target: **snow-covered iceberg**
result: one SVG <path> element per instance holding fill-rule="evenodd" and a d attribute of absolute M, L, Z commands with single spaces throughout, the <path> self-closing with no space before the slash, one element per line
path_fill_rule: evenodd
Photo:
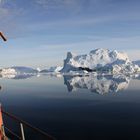
<path fill-rule="evenodd" d="M 111 75 L 101 76 L 97 76 L 90 74 L 92 75 L 86 76 L 71 76 L 65 75 L 64 78 L 64 84 L 67 85 L 67 88 L 69 92 L 74 91 L 78 89 L 87 89 L 91 91 L 92 92 L 93 92 L 103 95 L 103 94 L 112 93 L 116 93 L 127 88 L 129 84 L 130 78 L 125 76 L 126 75 Z"/>
<path fill-rule="evenodd" d="M 30 67 L 25 67 L 18 66 L 14 67 L 10 67 L 13 69 L 18 73 L 16 74 L 33 74 L 38 73 L 38 70 L 36 69 L 34 69 Z"/>
<path fill-rule="evenodd" d="M 16 76 L 17 75 L 33 75 L 38 73 L 38 70 L 28 67 L 22 67 L 18 66 L 16 67 L 17 66 L 14 67 L 4 68 L 0 70 L 0 73 L 1 77 L 12 77 L 12 78 Z"/>
<path fill-rule="evenodd" d="M 98 71 L 102 72 L 105 71 L 110 72 L 114 74 L 115 73 L 133 73 L 139 71 L 140 71 L 140 70 L 139 66 L 135 64 L 130 61 L 128 56 L 126 53 L 115 51 L 117 50 L 111 51 L 107 49 L 104 49 L 100 48 L 102 49 L 91 50 L 89 54 L 81 55 L 76 55 L 70 52 L 67 53 L 67 56 L 65 60 L 64 61 L 64 65 L 61 71 L 61 72 L 66 73 L 71 71 L 75 71 L 84 70 L 91 72 L 94 71 Z"/>
<path fill-rule="evenodd" d="M 58 66 L 53 66 L 48 69 L 46 69 L 39 71 L 42 73 L 59 73 L 62 69 L 64 67 Z"/>
<path fill-rule="evenodd" d="M 13 68 L 4 68 L 0 70 L 0 74 L 3 75 L 16 75 L 17 73 L 15 69 Z"/>

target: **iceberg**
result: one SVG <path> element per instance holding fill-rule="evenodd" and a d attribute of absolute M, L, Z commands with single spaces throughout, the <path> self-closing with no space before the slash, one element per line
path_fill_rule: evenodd
<path fill-rule="evenodd" d="M 111 51 L 107 49 L 105 49 L 99 48 L 101 49 L 91 50 L 89 54 L 79 55 L 74 54 L 70 52 L 67 53 L 67 57 L 66 58 L 64 61 L 64 65 L 61 71 L 63 73 L 67 73 L 71 71 L 78 71 L 85 70 L 89 72 L 96 72 L 94 71 L 103 72 L 111 72 L 112 74 L 117 73 L 133 73 L 135 72 L 140 71 L 140 70 L 139 66 L 135 64 L 130 61 L 128 55 L 125 53 L 116 51 L 116 50 Z"/>
<path fill-rule="evenodd" d="M 38 70 L 28 67 L 16 66 L 15 67 L 11 67 L 11 69 L 14 69 L 17 73 L 18 74 L 33 74 L 38 73 Z"/>
<path fill-rule="evenodd" d="M 33 75 L 38 73 L 38 70 L 32 69 L 34 68 L 26 67 L 15 66 L 15 67 L 4 68 L 0 70 L 0 73 L 1 77 L 11 77 L 9 76 L 14 77 L 17 75 Z"/>
<path fill-rule="evenodd" d="M 53 66 L 48 69 L 46 69 L 39 71 L 42 73 L 59 73 L 61 71 L 62 67 L 60 66 Z"/>
<path fill-rule="evenodd" d="M 0 72 L 1 75 L 16 75 L 17 73 L 15 69 L 11 68 L 3 68 L 5 69 L 1 69 Z"/>

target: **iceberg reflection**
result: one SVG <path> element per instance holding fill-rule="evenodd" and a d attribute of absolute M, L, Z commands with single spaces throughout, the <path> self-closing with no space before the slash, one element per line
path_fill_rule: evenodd
<path fill-rule="evenodd" d="M 81 89 L 88 89 L 92 92 L 93 92 L 103 95 L 103 94 L 112 93 L 117 93 L 119 91 L 126 89 L 128 87 L 130 80 L 130 78 L 124 75 L 112 75 L 98 76 L 100 75 L 96 76 L 91 74 L 92 75 L 84 76 L 72 76 L 64 75 L 64 84 L 67 85 L 67 88 L 69 92 L 76 91 L 74 90 Z"/>
<path fill-rule="evenodd" d="M 13 79 L 19 80 L 22 79 L 27 79 L 32 77 L 36 75 L 32 74 L 24 74 L 20 75 L 12 74 L 7 74 L 5 75 L 0 75 L 0 78 Z"/>

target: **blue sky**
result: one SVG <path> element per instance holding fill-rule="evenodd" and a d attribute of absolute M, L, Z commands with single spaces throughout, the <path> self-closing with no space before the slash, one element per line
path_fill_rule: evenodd
<path fill-rule="evenodd" d="M 140 1 L 138 0 L 0 0 L 0 30 L 5 33 L 8 39 L 7 43 L 0 41 L 0 67 L 6 67 L 15 65 L 22 66 L 28 66 L 45 68 L 54 65 L 63 65 L 63 60 L 66 56 L 67 51 L 71 51 L 80 54 L 87 53 L 91 50 L 98 48 L 105 48 L 113 50 L 114 49 L 127 52 L 131 59 L 135 60 L 140 59 L 140 7 L 139 9 Z"/>

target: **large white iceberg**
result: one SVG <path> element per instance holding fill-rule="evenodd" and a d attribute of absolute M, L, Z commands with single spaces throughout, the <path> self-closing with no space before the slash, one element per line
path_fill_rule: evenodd
<path fill-rule="evenodd" d="M 140 69 L 138 65 L 136 65 L 130 61 L 128 56 L 126 53 L 115 51 L 117 50 L 111 51 L 107 49 L 104 49 L 100 48 L 102 49 L 91 50 L 89 54 L 81 55 L 76 55 L 70 52 L 67 53 L 67 56 L 65 60 L 64 61 L 64 65 L 62 70 L 60 71 L 64 73 L 72 71 L 86 70 L 89 71 L 110 71 L 113 73 L 133 73 L 139 71 L 140 71 Z"/>

